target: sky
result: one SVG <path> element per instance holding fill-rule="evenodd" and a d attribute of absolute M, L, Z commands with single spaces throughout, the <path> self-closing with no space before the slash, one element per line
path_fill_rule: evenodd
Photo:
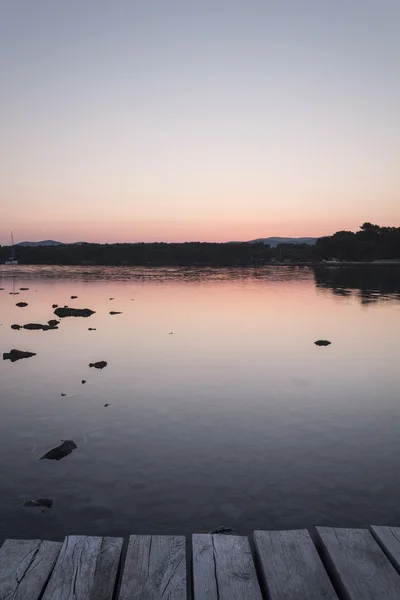
<path fill-rule="evenodd" d="M 341 229 L 357 230 L 364 221 L 400 226 L 400 2 L 396 0 L 131 0 L 0 0 L 0 243 L 7 245 L 11 228 L 17 241 L 49 239 L 64 241 L 124 242 L 151 241 L 230 241 L 272 236 L 323 236 Z"/>

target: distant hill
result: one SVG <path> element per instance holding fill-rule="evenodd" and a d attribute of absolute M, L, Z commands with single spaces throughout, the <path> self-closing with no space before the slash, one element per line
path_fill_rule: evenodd
<path fill-rule="evenodd" d="M 306 244 L 311 245 L 315 244 L 315 243 L 318 238 L 310 237 L 295 238 L 287 237 L 270 237 L 266 238 L 260 238 L 252 240 L 247 243 L 263 243 L 266 245 L 270 245 L 271 247 L 275 247 L 280 244 Z"/>
<path fill-rule="evenodd" d="M 41 246 L 56 246 L 63 245 L 63 243 L 61 242 L 56 241 L 52 240 L 45 240 L 37 242 L 24 241 L 17 244 L 15 245 L 18 246 L 34 247 Z"/>

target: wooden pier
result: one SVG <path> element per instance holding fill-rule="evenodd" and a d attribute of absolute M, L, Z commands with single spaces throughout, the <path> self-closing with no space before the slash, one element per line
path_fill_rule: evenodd
<path fill-rule="evenodd" d="M 312 538 L 307 530 L 283 531 L 254 531 L 254 553 L 247 537 L 221 534 L 194 534 L 189 543 L 184 536 L 131 535 L 123 552 L 123 538 L 69 536 L 62 542 L 31 540 L 6 540 L 0 548 L 0 600 L 189 600 L 263 600 L 400 600 L 400 528 L 371 526 L 370 530 L 317 527 Z"/>

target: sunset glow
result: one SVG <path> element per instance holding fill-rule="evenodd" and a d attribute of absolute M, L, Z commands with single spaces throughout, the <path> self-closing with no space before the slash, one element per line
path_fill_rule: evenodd
<path fill-rule="evenodd" d="M 50 239 L 66 242 L 205 241 L 247 240 L 271 236 L 323 236 L 343 228 L 354 230 L 365 221 L 394 226 L 400 225 L 400 110 L 400 4 L 386 0 L 376 3 L 361 1 L 330 3 L 311 0 L 301 3 L 227 0 L 190 3 L 181 1 L 79 2 L 57 3 L 22 1 L 4 3 L 1 10 L 0 41 L 1 107 L 0 111 L 2 196 L 0 208 L 0 244 L 9 244 L 9 229 L 14 230 L 16 241 Z"/>

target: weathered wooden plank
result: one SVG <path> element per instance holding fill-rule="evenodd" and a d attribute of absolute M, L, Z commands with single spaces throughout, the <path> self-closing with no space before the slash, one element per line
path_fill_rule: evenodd
<path fill-rule="evenodd" d="M 123 538 L 104 537 L 101 546 L 97 562 L 94 582 L 92 591 L 90 596 L 91 600 L 111 600 L 113 596 L 123 543 Z"/>
<path fill-rule="evenodd" d="M 400 527 L 371 526 L 371 530 L 374 537 L 382 548 L 398 572 L 400 573 Z"/>
<path fill-rule="evenodd" d="M 6 540 L 0 550 L 0 600 L 38 600 L 43 590 L 58 556 L 62 543 L 56 542 L 33 540 Z"/>
<path fill-rule="evenodd" d="M 257 578 L 248 540 L 246 537 L 217 534 L 194 534 L 193 539 L 193 570 L 194 600 L 261 600 L 261 593 Z"/>
<path fill-rule="evenodd" d="M 102 543 L 102 537 L 71 536 L 66 537 L 61 549 L 53 571 L 43 596 L 43 600 L 87 600 L 89 599 L 94 586 L 96 566 Z"/>
<path fill-rule="evenodd" d="M 254 531 L 254 537 L 256 550 L 264 583 L 270 600 L 337 600 L 337 595 L 324 568 L 317 551 L 307 530 L 297 530 L 295 531 Z"/>
<path fill-rule="evenodd" d="M 185 538 L 181 536 L 147 536 L 132 535 L 130 538 L 123 573 L 119 600 L 159 600 L 163 599 L 174 600 L 185 600 L 187 596 L 186 581 L 186 561 Z"/>
<path fill-rule="evenodd" d="M 342 529 L 317 527 L 317 532 L 322 545 L 323 557 L 335 583 L 346 599 L 351 600 L 400 600 L 400 577 L 368 530 L 364 529 Z"/>

